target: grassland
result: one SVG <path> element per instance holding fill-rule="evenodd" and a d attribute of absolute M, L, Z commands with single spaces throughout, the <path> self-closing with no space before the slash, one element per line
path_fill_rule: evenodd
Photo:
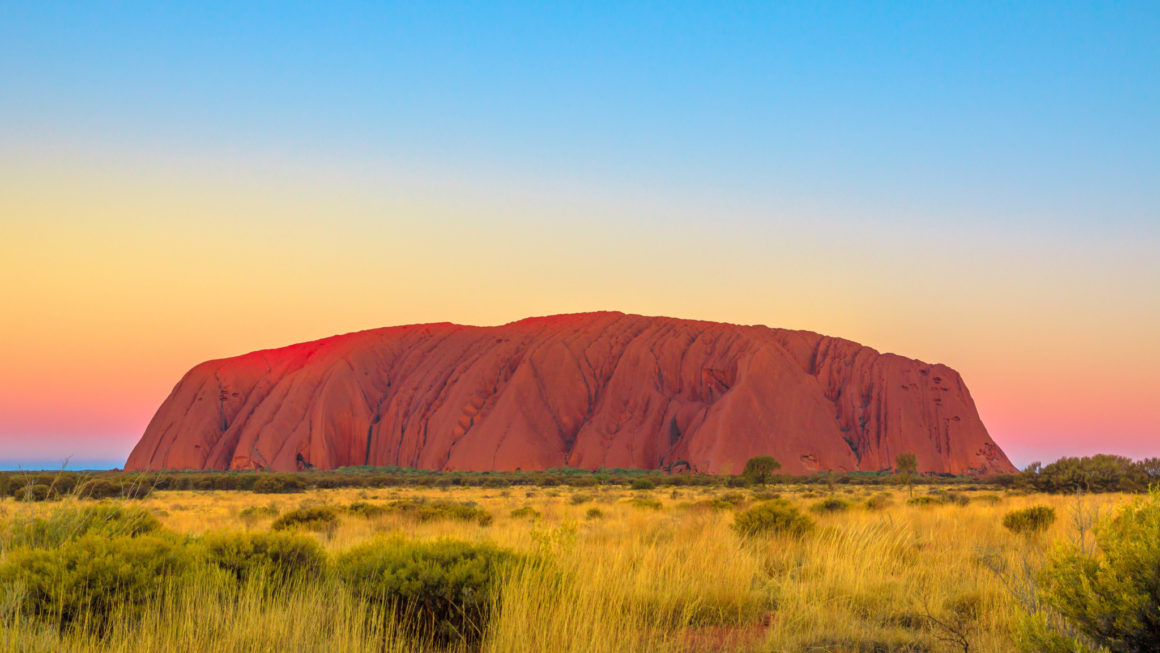
<path fill-rule="evenodd" d="M 221 491 L 161 491 L 130 503 L 154 514 L 162 526 L 191 540 L 222 531 L 267 532 L 278 516 L 302 507 L 335 506 L 340 514 L 336 523 L 304 532 L 319 542 L 332 559 L 360 544 L 386 537 L 490 543 L 521 555 L 499 578 L 492 614 L 477 643 L 441 645 L 416 638 L 394 612 L 370 609 L 327 572 L 276 585 L 260 580 L 224 585 L 212 574 L 194 575 L 158 594 L 133 615 L 114 615 L 106 628 L 85 628 L 83 619 L 63 629 L 22 613 L 18 589 L 0 587 L 0 651 L 404 651 L 421 649 L 578 652 L 649 651 L 1014 651 L 1024 571 L 1038 566 L 1054 542 L 1083 540 L 1092 515 L 1109 514 L 1129 499 L 1125 494 L 1047 495 L 966 488 L 948 496 L 942 487 L 915 486 L 914 497 L 933 496 L 933 501 L 911 503 L 907 488 L 782 486 L 767 489 L 706 487 L 635 490 L 622 486 L 572 487 L 328 489 L 276 495 Z M 731 528 L 737 512 L 768 497 L 773 491 L 811 517 L 816 526 L 804 535 L 741 536 Z M 418 519 L 408 511 L 350 511 L 351 504 L 382 505 L 409 499 L 476 504 L 491 519 Z M 1002 519 L 1009 511 L 1036 505 L 1054 506 L 1060 518 L 1043 534 L 1018 536 L 1003 528 Z M 0 502 L 0 519 L 8 524 L 61 510 L 78 499 L 27 503 L 8 498 Z"/>

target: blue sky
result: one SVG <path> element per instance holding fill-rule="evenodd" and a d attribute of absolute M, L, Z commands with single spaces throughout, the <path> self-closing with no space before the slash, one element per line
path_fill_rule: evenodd
<path fill-rule="evenodd" d="M 403 165 L 442 175 L 512 175 L 543 183 L 587 183 L 679 193 L 708 188 L 759 198 L 775 193 L 806 200 L 824 194 L 890 207 L 947 202 L 1021 207 L 1025 218 L 1082 221 L 1078 207 L 1108 207 L 1111 221 L 1150 219 L 1160 138 L 1155 117 L 1160 109 L 1160 14 L 1151 3 L 901 3 L 619 4 L 579 7 L 492 3 L 434 5 L 205 3 L 195 7 L 149 6 L 132 3 L 7 3 L 0 16 L 0 75 L 6 89 L 0 107 L 8 147 L 172 149 L 194 156 L 230 151 L 244 157 L 338 157 L 351 161 Z"/>

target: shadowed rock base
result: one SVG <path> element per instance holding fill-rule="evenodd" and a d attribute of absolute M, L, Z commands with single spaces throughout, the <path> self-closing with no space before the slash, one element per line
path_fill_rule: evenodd
<path fill-rule="evenodd" d="M 914 451 L 921 471 L 983 474 L 1015 470 L 989 435 L 960 376 L 951 368 L 878 352 L 849 341 L 806 332 L 615 313 L 590 313 L 528 319 L 497 327 L 427 324 L 364 331 L 200 364 L 186 374 L 159 409 L 126 463 L 126 469 L 324 469 L 353 465 L 398 465 L 437 470 L 531 470 L 563 467 L 676 469 L 738 473 L 750 456 L 773 455 L 788 473 L 889 469 L 898 452 Z"/>

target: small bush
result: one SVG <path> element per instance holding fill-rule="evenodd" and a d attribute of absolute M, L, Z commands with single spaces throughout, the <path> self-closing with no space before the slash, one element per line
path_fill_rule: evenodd
<path fill-rule="evenodd" d="M 747 498 L 744 493 L 735 491 L 733 492 L 727 492 L 716 499 L 733 507 L 738 507 L 746 503 Z"/>
<path fill-rule="evenodd" d="M 530 506 L 524 506 L 522 507 L 511 511 L 510 515 L 512 518 L 523 519 L 537 519 L 542 515 L 539 511 Z"/>
<path fill-rule="evenodd" d="M 336 567 L 339 576 L 355 595 L 368 601 L 392 607 L 398 618 L 412 618 L 414 627 L 423 635 L 429 635 L 442 642 L 466 641 L 475 642 L 482 637 L 493 602 L 498 578 L 503 566 L 514 559 L 512 554 L 493 546 L 450 541 L 419 543 L 393 539 L 373 542 L 356 547 L 338 557 Z"/>
<path fill-rule="evenodd" d="M 1127 653 L 1154 652 L 1160 639 L 1160 490 L 1152 490 L 1149 497 L 1125 507 L 1112 519 L 1101 524 L 1096 531 L 1097 550 L 1087 553 L 1074 544 L 1058 548 L 1039 577 L 1045 602 L 1078 635 L 1074 639 L 1053 631 L 1041 613 L 1026 626 L 1029 650 L 1048 651 L 1104 650 Z"/>
<path fill-rule="evenodd" d="M 655 489 L 656 485 L 652 480 L 645 478 L 640 478 L 632 481 L 630 488 L 636 490 L 651 490 Z"/>
<path fill-rule="evenodd" d="M 890 494 L 883 492 L 878 492 L 866 499 L 865 505 L 869 510 L 881 510 L 885 509 L 893 504 L 893 500 Z"/>
<path fill-rule="evenodd" d="M 427 500 L 419 498 L 411 498 L 392 501 L 387 506 L 388 510 L 420 522 L 443 520 L 474 521 L 484 527 L 492 522 L 492 515 L 474 503 L 462 503 L 445 500 Z"/>
<path fill-rule="evenodd" d="M 1054 508 L 1046 506 L 1035 506 L 1030 508 L 1009 512 L 1003 517 L 1002 525 L 1013 533 L 1036 533 L 1043 532 L 1054 523 L 1056 516 Z"/>
<path fill-rule="evenodd" d="M 739 535 L 751 537 L 775 533 L 799 536 L 809 532 L 813 527 L 813 522 L 799 511 L 797 507 L 784 500 L 778 499 L 758 504 L 736 515 L 732 527 Z"/>
<path fill-rule="evenodd" d="M 769 456 L 757 456 L 749 459 L 746 463 L 742 472 L 742 475 L 747 482 L 759 484 L 763 485 L 773 480 L 775 474 L 781 468 L 781 464 L 775 459 Z"/>
<path fill-rule="evenodd" d="M 73 491 L 74 497 L 86 499 L 140 499 L 149 496 L 152 491 L 152 487 L 138 482 L 117 482 L 101 478 L 93 478 L 78 484 Z"/>
<path fill-rule="evenodd" d="M 647 497 L 633 497 L 630 501 L 631 505 L 638 508 L 653 510 L 660 510 L 664 507 L 661 501 Z"/>
<path fill-rule="evenodd" d="M 161 525 L 155 516 L 140 507 L 126 507 L 116 504 L 102 503 L 94 505 L 64 505 L 56 508 L 45 518 L 32 518 L 24 517 L 12 520 L 5 531 L 0 533 L 0 541 L 8 548 L 28 547 L 37 548 L 51 548 L 91 533 L 106 538 L 121 536 L 138 536 L 158 531 Z"/>
<path fill-rule="evenodd" d="M 100 631 L 115 613 L 132 616 L 140 612 L 144 605 L 159 594 L 167 579 L 184 573 L 192 567 L 194 560 L 185 546 L 173 538 L 156 535 L 106 537 L 99 535 L 88 535 L 51 549 L 24 549 L 11 552 L 0 568 L 0 582 L 24 587 L 22 608 L 28 614 L 55 622 L 59 627 L 78 621 Z"/>
<path fill-rule="evenodd" d="M 845 500 L 835 497 L 830 497 L 816 503 L 810 507 L 811 512 L 824 513 L 844 512 L 850 508 L 850 504 Z"/>
<path fill-rule="evenodd" d="M 259 574 L 265 574 L 274 579 L 282 581 L 301 575 L 317 575 L 325 569 L 327 555 L 317 541 L 307 536 L 286 533 L 272 532 L 268 533 L 216 533 L 204 536 L 200 542 L 209 562 L 230 573 L 238 580 L 245 580 Z"/>
<path fill-rule="evenodd" d="M 933 506 L 939 503 L 935 497 L 927 496 L 920 496 L 916 497 L 913 497 L 907 500 L 907 505 L 918 507 L 928 507 Z"/>
<path fill-rule="evenodd" d="M 589 494 L 583 493 L 572 494 L 568 502 L 573 505 L 579 505 L 593 500 L 593 496 Z"/>
<path fill-rule="evenodd" d="M 985 494 L 979 494 L 974 497 L 974 500 L 987 505 L 996 505 L 1003 500 L 1001 496 L 991 493 L 987 493 Z"/>
<path fill-rule="evenodd" d="M 598 519 L 602 519 L 604 515 L 603 511 L 596 507 L 590 507 L 585 514 L 586 519 L 591 520 Z"/>
<path fill-rule="evenodd" d="M 335 508 L 328 506 L 316 506 L 318 507 L 300 508 L 287 512 L 274 521 L 271 527 L 275 531 L 299 528 L 320 532 L 333 532 L 338 523 L 338 514 Z"/>
<path fill-rule="evenodd" d="M 245 508 L 239 512 L 239 517 L 247 527 L 253 527 L 259 519 L 277 517 L 279 511 L 272 504 L 265 506 L 250 506 Z"/>
<path fill-rule="evenodd" d="M 288 475 L 284 476 L 278 475 L 265 475 L 255 480 L 251 488 L 254 493 L 295 493 L 304 491 L 307 485 L 300 479 L 294 476 Z"/>
<path fill-rule="evenodd" d="M 347 506 L 347 511 L 353 515 L 356 515 L 367 519 L 388 513 L 388 509 L 384 506 L 363 501 L 356 501 Z"/>
<path fill-rule="evenodd" d="M 49 484 L 33 483 L 14 483 L 9 491 L 11 495 L 19 501 L 34 502 L 53 500 L 57 499 L 61 496 L 58 490 Z"/>
<path fill-rule="evenodd" d="M 718 511 L 735 509 L 735 505 L 720 498 L 710 498 L 701 500 L 694 502 L 683 502 L 678 506 L 686 509 L 699 510 L 707 510 Z"/>
<path fill-rule="evenodd" d="M 941 499 L 943 503 L 960 506 L 960 507 L 968 505 L 971 498 L 964 494 L 955 492 L 948 492 L 943 494 Z"/>
<path fill-rule="evenodd" d="M 766 490 L 756 490 L 751 493 L 753 501 L 767 501 L 780 498 L 781 495 L 777 492 Z"/>

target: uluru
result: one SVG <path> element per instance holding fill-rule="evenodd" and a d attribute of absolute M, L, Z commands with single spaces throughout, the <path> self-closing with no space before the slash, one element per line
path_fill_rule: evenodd
<path fill-rule="evenodd" d="M 186 373 L 157 411 L 126 462 L 126 470 L 291 470 L 390 465 L 449 471 L 633 468 L 737 474 L 751 456 L 773 455 L 789 474 L 889 470 L 897 453 L 915 452 L 921 472 L 986 475 L 1015 469 L 989 435 L 961 376 L 949 367 L 878 352 L 855 342 L 796 330 L 602 312 L 531 318 L 496 327 L 426 324 L 376 329 L 201 363 Z"/>

